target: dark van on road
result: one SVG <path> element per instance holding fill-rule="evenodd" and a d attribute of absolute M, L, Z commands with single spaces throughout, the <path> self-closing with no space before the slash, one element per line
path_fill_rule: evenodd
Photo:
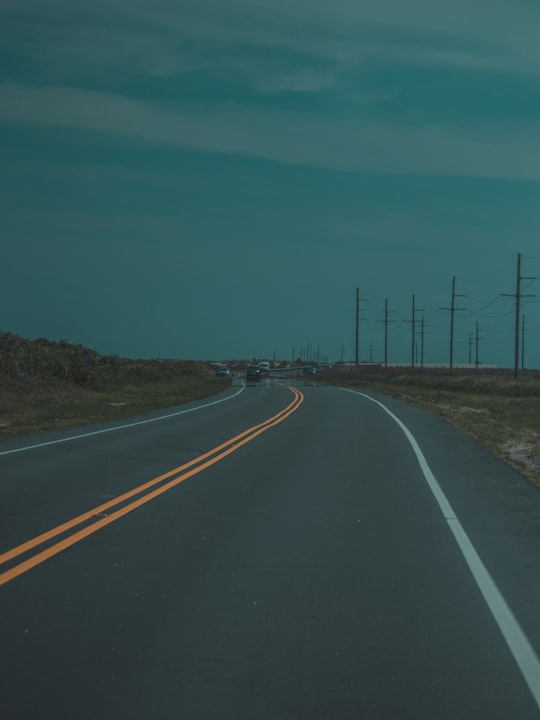
<path fill-rule="evenodd" d="M 246 373 L 246 383 L 254 382 L 258 383 L 260 381 L 261 373 L 260 369 L 258 365 L 248 365 Z"/>

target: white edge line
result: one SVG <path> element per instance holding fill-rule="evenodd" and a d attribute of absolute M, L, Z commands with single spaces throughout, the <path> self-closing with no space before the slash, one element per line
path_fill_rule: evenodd
<path fill-rule="evenodd" d="M 415 438 L 402 421 L 381 402 L 364 393 L 344 388 L 337 389 L 361 396 L 378 405 L 392 418 L 403 431 L 414 451 L 425 478 L 476 582 L 522 674 L 539 709 L 540 709 L 540 660 L 516 618 L 482 561 L 452 508 L 438 482 L 432 472 Z"/>
<path fill-rule="evenodd" d="M 245 388 L 244 384 L 237 392 L 225 398 L 191 408 L 182 410 L 157 417 L 103 429 L 46 442 L 0 452 L 1 456 L 17 453 L 80 439 L 106 433 L 117 431 L 160 421 L 213 406 L 232 399 L 239 395 Z"/>

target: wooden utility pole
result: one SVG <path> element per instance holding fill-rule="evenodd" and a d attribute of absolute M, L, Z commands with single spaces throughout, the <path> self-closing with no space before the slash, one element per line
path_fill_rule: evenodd
<path fill-rule="evenodd" d="M 390 322 L 394 322 L 388 319 L 388 314 L 395 312 L 388 309 L 388 299 L 385 299 L 385 307 L 384 320 L 377 322 L 383 322 L 385 327 L 384 328 L 384 366 L 387 367 L 388 365 L 388 326 Z"/>
<path fill-rule="evenodd" d="M 359 363 L 359 288 L 356 288 L 356 311 L 355 334 L 355 364 L 358 365 Z"/>
<path fill-rule="evenodd" d="M 479 325 L 477 320 L 476 325 L 475 346 L 475 366 L 477 370 L 479 366 Z"/>
<path fill-rule="evenodd" d="M 415 296 L 413 293 L 412 298 L 412 317 L 411 324 L 412 336 L 411 341 L 412 339 L 411 346 L 411 367 L 415 367 Z"/>
<path fill-rule="evenodd" d="M 475 359 L 474 363 L 477 369 L 479 364 L 479 325 L 477 320 L 475 330 L 475 335 L 473 339 L 473 333 L 469 333 L 469 343 L 468 341 L 469 349 L 469 365 L 473 364 L 472 357 L 472 351 L 473 345 L 475 348 Z"/>
<path fill-rule="evenodd" d="M 521 288 L 521 253 L 518 253 L 517 260 L 517 275 L 515 299 L 515 337 L 514 360 L 514 376 L 516 379 L 518 375 L 519 355 L 519 320 L 520 310 Z"/>
<path fill-rule="evenodd" d="M 420 362 L 422 369 L 424 366 L 424 338 L 426 333 L 425 328 L 424 316 L 422 314 L 421 321 L 421 351 Z"/>
<path fill-rule="evenodd" d="M 455 282 L 456 278 L 453 275 L 452 281 L 452 285 L 451 304 L 450 308 L 442 308 L 440 309 L 450 311 L 451 316 L 450 323 L 450 347 L 449 368 L 452 369 L 453 367 L 453 352 L 454 330 L 454 315 L 457 310 L 463 311 L 466 308 L 455 308 L 455 297 L 465 297 L 465 295 L 457 295 L 455 292 Z"/>
<path fill-rule="evenodd" d="M 520 302 L 523 297 L 535 297 L 535 295 L 523 295 L 521 292 L 521 280 L 533 280 L 537 278 L 533 277 L 525 277 L 521 276 L 521 253 L 518 253 L 517 258 L 517 268 L 516 291 L 514 294 L 502 293 L 506 296 L 515 298 L 515 327 L 514 350 L 514 377 L 516 380 L 518 376 L 519 360 L 520 330 L 519 324 L 520 316 Z"/>
<path fill-rule="evenodd" d="M 355 332 L 355 364 L 358 365 L 359 363 L 359 332 L 360 310 L 360 300 L 365 298 L 359 298 L 359 288 L 356 288 L 356 309 Z"/>
<path fill-rule="evenodd" d="M 411 367 L 415 367 L 415 352 L 416 348 L 415 337 L 415 318 L 417 312 L 424 312 L 420 309 L 416 309 L 415 304 L 415 296 L 413 293 L 412 298 L 412 316 L 411 322 L 412 333 L 411 342 Z"/>
<path fill-rule="evenodd" d="M 523 313 L 522 318 L 521 343 L 521 369 L 524 369 L 525 346 L 525 316 Z"/>
<path fill-rule="evenodd" d="M 514 361 L 514 377 L 517 378 L 519 361 L 519 320 L 520 310 L 521 288 L 521 253 L 518 253 L 517 260 L 517 275 L 515 301 L 515 338 Z"/>

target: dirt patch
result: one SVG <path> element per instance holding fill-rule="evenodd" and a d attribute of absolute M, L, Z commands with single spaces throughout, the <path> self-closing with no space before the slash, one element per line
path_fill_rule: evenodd
<path fill-rule="evenodd" d="M 536 473 L 540 473 L 540 436 L 536 433 L 529 432 L 522 438 L 508 441 L 502 444 L 501 448 L 502 452 L 508 455 L 512 461 L 530 472 Z"/>

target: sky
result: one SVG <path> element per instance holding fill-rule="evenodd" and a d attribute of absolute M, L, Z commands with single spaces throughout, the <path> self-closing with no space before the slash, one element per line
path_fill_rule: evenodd
<path fill-rule="evenodd" d="M 453 363 L 479 362 L 514 367 L 518 254 L 521 258 L 519 322 L 525 367 L 540 368 L 540 280 L 540 208 L 540 4 L 535 0 L 332 0 L 151 0 L 0 0 L 0 223 L 3 251 L 0 266 L 0 330 L 31 338 L 65 339 L 105 353 L 134 358 L 355 360 L 357 316 L 359 360 L 380 362 L 386 349 L 388 363 L 449 363 L 452 291 L 454 285 Z"/>

